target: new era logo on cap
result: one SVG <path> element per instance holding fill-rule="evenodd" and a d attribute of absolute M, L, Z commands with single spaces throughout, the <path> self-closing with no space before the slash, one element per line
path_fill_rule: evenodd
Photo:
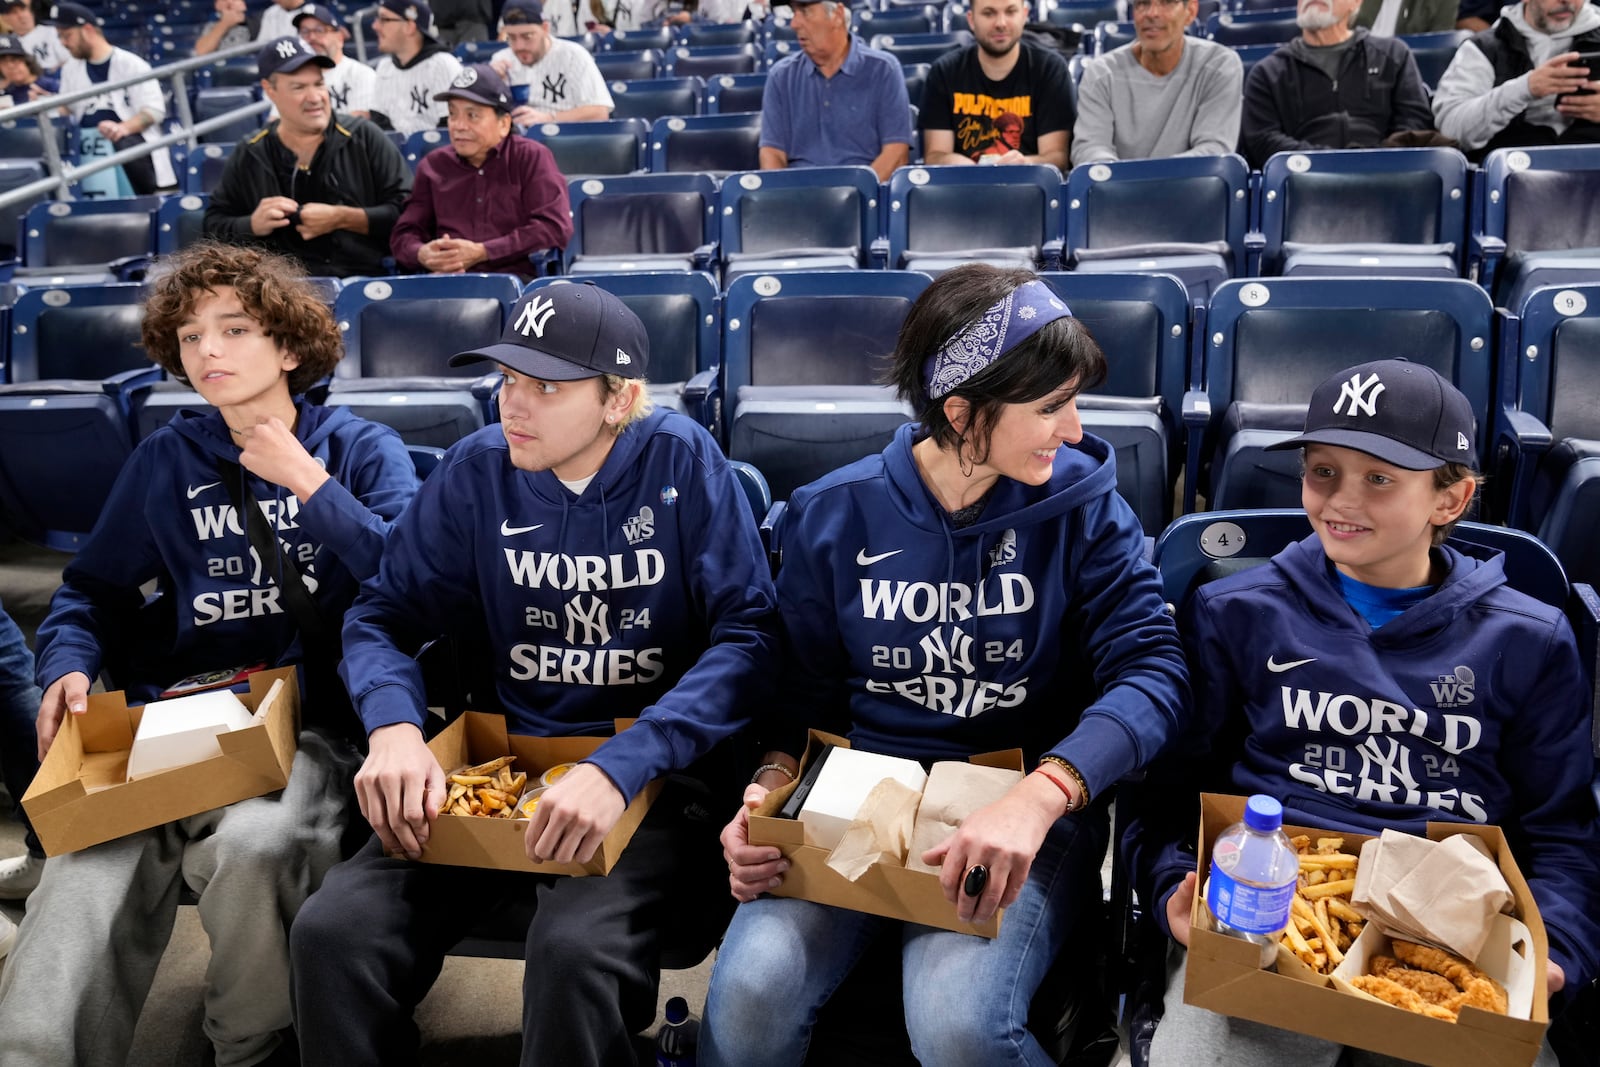
<path fill-rule="evenodd" d="M 616 349 L 616 363 L 620 366 L 626 366 L 631 365 L 631 359 L 627 353 L 620 348 Z"/>

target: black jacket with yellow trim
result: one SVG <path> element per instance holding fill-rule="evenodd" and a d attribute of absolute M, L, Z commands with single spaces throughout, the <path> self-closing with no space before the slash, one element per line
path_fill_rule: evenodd
<path fill-rule="evenodd" d="M 337 112 L 308 168 L 299 168 L 289 150 L 276 138 L 276 120 L 236 146 L 211 197 L 203 222 L 207 235 L 232 243 L 254 243 L 298 258 L 311 276 L 381 275 L 387 273 L 382 259 L 388 254 L 389 236 L 410 191 L 411 176 L 398 149 L 374 123 Z M 261 199 L 283 195 L 301 204 L 316 203 L 363 207 L 367 216 L 367 234 L 339 229 L 306 241 L 292 224 L 262 237 L 252 233 L 250 218 Z"/>

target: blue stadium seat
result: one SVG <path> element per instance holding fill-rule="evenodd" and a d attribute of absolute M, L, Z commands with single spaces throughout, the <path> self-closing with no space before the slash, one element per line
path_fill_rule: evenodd
<path fill-rule="evenodd" d="M 787 56 L 800 53 L 801 50 L 792 35 L 787 38 L 775 35 L 767 40 L 763 47 L 764 66 L 769 70 Z"/>
<path fill-rule="evenodd" d="M 658 78 L 613 82 L 610 87 L 615 106 L 612 113 L 612 119 L 640 118 L 652 123 L 663 116 L 685 116 L 702 114 L 705 88 L 703 79 L 696 77 Z"/>
<path fill-rule="evenodd" d="M 746 20 L 734 23 L 717 23 L 692 21 L 676 28 L 677 43 L 683 46 L 694 48 L 751 44 L 759 41 L 760 33 L 756 23 Z"/>
<path fill-rule="evenodd" d="M 574 227 L 572 238 L 564 252 L 565 273 L 610 273 L 639 270 L 708 269 L 715 260 L 717 183 L 708 175 L 683 173 L 638 175 L 574 181 L 568 185 Z"/>
<path fill-rule="evenodd" d="M 203 221 L 209 198 L 208 194 L 182 194 L 163 197 L 155 219 L 155 254 L 167 255 L 204 237 Z"/>
<path fill-rule="evenodd" d="M 448 146 L 450 142 L 448 132 L 441 128 L 419 130 L 407 137 L 402 154 L 410 170 L 414 173 L 422 158 L 434 150 Z"/>
<path fill-rule="evenodd" d="M 196 94 L 193 106 L 193 117 L 198 124 L 259 102 L 261 98 L 258 86 L 234 85 L 199 89 Z M 267 111 L 258 110 L 201 135 L 200 140 L 204 143 L 238 142 L 249 137 L 265 123 Z"/>
<path fill-rule="evenodd" d="M 927 77 L 932 64 L 925 63 L 902 64 L 902 69 L 907 91 L 908 99 L 910 106 L 917 109 L 921 109 Z"/>
<path fill-rule="evenodd" d="M 43 162 L 36 159 L 17 159 L 0 157 L 0 194 L 9 193 L 24 186 L 47 177 L 47 171 Z M 41 193 L 5 210 L 4 216 L 0 218 L 0 260 L 15 259 L 19 253 L 15 243 L 26 214 L 34 205 L 44 202 L 48 194 Z"/>
<path fill-rule="evenodd" d="M 760 111 L 767 77 L 766 71 L 745 74 L 724 74 L 706 79 L 704 108 L 706 114 L 725 114 Z"/>
<path fill-rule="evenodd" d="M 1454 148 L 1378 149 L 1355 151 L 1282 152 L 1269 158 L 1261 173 L 1260 229 L 1265 240 L 1261 274 L 1310 275 L 1460 277 L 1468 207 L 1467 160 Z"/>
<path fill-rule="evenodd" d="M 1246 274 L 1246 237 L 1250 215 L 1249 168 L 1239 155 L 1191 157 L 1090 164 L 1073 168 L 1066 184 L 1066 259 L 1072 270 L 1085 273 L 1163 272 L 1180 278 L 1196 306 L 1203 306 L 1213 289 L 1229 278 Z M 1183 212 L 1152 210 L 1153 205 L 1184 204 Z"/>
<path fill-rule="evenodd" d="M 1118 16 L 1118 4 L 1102 0 L 1086 0 L 1082 3 L 1071 0 L 1041 0 L 1044 10 L 1044 20 L 1055 25 L 1067 27 L 1094 27 L 1098 22 L 1115 20 Z"/>
<path fill-rule="evenodd" d="M 920 4 L 898 6 L 884 10 L 858 9 L 851 12 L 852 30 L 866 41 L 877 35 L 901 35 L 943 32 L 943 19 L 940 7 L 924 3 Z"/>
<path fill-rule="evenodd" d="M 648 378 L 655 405 L 686 413 L 709 427 L 713 423 L 709 391 L 721 359 L 717 309 L 718 287 L 709 273 L 674 271 L 595 275 L 578 278 L 537 278 L 526 285 L 524 293 L 553 285 L 591 282 L 619 297 L 643 321 L 650 344 Z M 705 377 L 699 387 L 686 395 L 685 386 L 698 375 Z"/>
<path fill-rule="evenodd" d="M 600 51 L 619 52 L 653 49 L 664 51 L 673 47 L 675 40 L 674 32 L 671 27 L 662 26 L 652 28 L 613 32 L 599 37 Z"/>
<path fill-rule="evenodd" d="M 1213 15 L 1206 20 L 1203 32 L 1204 38 L 1233 47 L 1244 45 L 1283 44 L 1301 35 L 1294 10 L 1268 10 L 1239 14 L 1224 12 Z"/>
<path fill-rule="evenodd" d="M 1094 25 L 1092 41 L 1092 55 L 1101 56 L 1117 48 L 1130 43 L 1136 38 L 1136 29 L 1132 22 L 1102 21 Z"/>
<path fill-rule="evenodd" d="M 649 135 L 649 125 L 642 119 L 615 120 L 568 123 L 547 123 L 528 128 L 526 135 L 549 148 L 562 175 L 569 180 L 590 177 L 632 174 L 643 170 L 646 164 L 645 148 Z"/>
<path fill-rule="evenodd" d="M 614 53 L 600 52 L 593 57 L 603 78 L 609 81 L 631 81 L 657 78 L 662 72 L 664 64 L 662 52 L 652 49 Z"/>
<path fill-rule="evenodd" d="M 775 498 L 786 499 L 795 488 L 853 460 L 880 450 L 912 412 L 887 386 L 878 385 L 907 312 L 930 278 L 914 271 L 819 271 L 741 277 L 730 286 L 724 304 L 722 389 L 728 456 L 756 464 L 765 473 Z"/>
<path fill-rule="evenodd" d="M 25 218 L 21 251 L 22 263 L 16 275 L 73 275 L 93 281 L 107 280 L 113 262 L 154 253 L 153 217 L 160 205 L 160 197 L 151 196 L 104 200 L 54 201 L 34 205 Z"/>
<path fill-rule="evenodd" d="M 235 147 L 235 143 L 211 143 L 200 145 L 188 153 L 183 165 L 180 179 L 184 193 L 207 194 L 214 190 Z"/>
<path fill-rule="evenodd" d="M 202 68 L 195 72 L 194 85 L 199 89 L 233 87 L 253 88 L 259 85 L 260 76 L 255 54 L 243 54 L 213 66 Z"/>
<path fill-rule="evenodd" d="M 888 235 L 890 268 L 916 270 L 935 275 L 959 264 L 975 260 L 1003 266 L 1059 268 L 1062 225 L 1060 176 L 1055 168 L 1046 164 L 998 167 L 945 166 L 939 167 L 902 167 L 893 174 L 889 185 Z"/>
<path fill-rule="evenodd" d="M 1439 32 L 1405 35 L 1399 37 L 1410 49 L 1417 65 L 1420 76 L 1430 90 L 1436 89 L 1439 80 L 1461 44 L 1473 34 L 1469 30 L 1448 30 Z"/>
<path fill-rule="evenodd" d="M 877 34 L 868 41 L 871 47 L 887 52 L 903 64 L 933 62 L 946 53 L 954 49 L 963 48 L 973 43 L 973 37 L 970 31 L 962 29 L 946 33 Z"/>
<path fill-rule="evenodd" d="M 504 41 L 497 40 L 482 40 L 458 43 L 454 48 L 452 53 L 463 65 L 479 63 L 488 63 L 492 56 L 507 47 Z"/>
<path fill-rule="evenodd" d="M 698 172 L 720 177 L 733 172 L 759 169 L 760 113 L 736 113 L 732 114 L 662 117 L 653 124 L 650 137 L 650 169 L 652 173 Z"/>
<path fill-rule="evenodd" d="M 17 535 L 63 551 L 73 551 L 92 528 L 134 441 L 130 427 L 131 391 L 161 376 L 139 346 L 142 313 L 140 285 L 125 284 L 33 289 L 21 294 L 12 309 L 12 342 L 6 377 L 11 384 L 0 386 L 0 514 Z"/>
<path fill-rule="evenodd" d="M 1119 490 L 1138 516 L 1147 536 L 1155 537 L 1171 518 L 1174 483 L 1183 457 L 1182 410 L 1188 375 L 1189 303 L 1180 280 L 1161 274 L 1125 275 L 1050 272 L 1041 275 L 1089 331 L 1106 355 L 1107 379 L 1098 389 L 1078 394 L 1077 405 L 1085 430 L 1107 440 L 1115 448 Z"/>
<path fill-rule="evenodd" d="M 1211 456 L 1207 496 L 1211 508 L 1293 506 L 1299 499 L 1300 457 L 1296 451 L 1264 452 L 1265 447 L 1301 431 L 1307 404 L 1316 385 L 1345 367 L 1372 359 L 1402 357 L 1433 368 L 1464 392 L 1478 419 L 1480 451 L 1488 434 L 1492 391 L 1491 360 L 1492 306 L 1481 288 L 1461 279 L 1405 278 L 1356 279 L 1316 277 L 1229 281 L 1214 292 L 1205 323 L 1203 388 L 1208 398 L 1208 427 L 1203 436 L 1192 423 L 1189 436 L 1190 484 L 1195 484 L 1201 449 Z"/>
<path fill-rule="evenodd" d="M 750 74 L 762 69 L 763 55 L 761 48 L 753 43 L 727 46 L 681 47 L 673 49 L 665 54 L 663 76 L 694 76 L 706 79 L 725 74 Z"/>
<path fill-rule="evenodd" d="M 487 423 L 492 389 L 487 368 L 477 365 L 455 368 L 448 365 L 450 355 L 499 340 L 507 313 L 519 294 L 518 279 L 505 274 L 467 274 L 463 275 L 421 275 L 357 281 L 346 284 L 337 297 L 333 309 L 345 339 L 346 355 L 337 368 L 325 403 L 352 408 L 357 414 L 396 428 L 406 443 L 446 447 Z"/>
<path fill-rule="evenodd" d="M 729 175 L 719 190 L 720 248 L 726 285 L 741 275 L 811 269 L 849 269 L 866 265 L 869 252 L 880 235 L 879 185 L 876 174 L 865 166 L 754 171 Z"/>
<path fill-rule="evenodd" d="M 1490 487 L 1498 486 L 1509 499 L 1505 517 L 1512 525 L 1538 533 L 1558 554 L 1576 581 L 1600 582 L 1600 559 L 1594 551 L 1594 531 L 1600 527 L 1600 328 L 1600 282 L 1583 285 L 1541 287 L 1532 292 L 1506 327 L 1502 349 Z"/>
<path fill-rule="evenodd" d="M 1473 260 L 1480 283 L 1494 296 L 1497 307 L 1518 308 L 1533 288 L 1556 283 L 1582 283 L 1594 279 L 1600 268 L 1600 212 L 1573 209 L 1574 205 L 1594 204 L 1600 196 L 1600 144 L 1500 149 L 1485 157 L 1479 183 L 1473 237 Z"/>

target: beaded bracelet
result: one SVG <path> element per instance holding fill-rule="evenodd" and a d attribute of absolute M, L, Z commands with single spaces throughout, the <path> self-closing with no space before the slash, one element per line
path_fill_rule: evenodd
<path fill-rule="evenodd" d="M 751 778 L 752 785 L 766 772 L 770 770 L 776 770 L 786 775 L 791 783 L 798 778 L 797 772 L 780 763 L 772 762 L 759 766 Z"/>

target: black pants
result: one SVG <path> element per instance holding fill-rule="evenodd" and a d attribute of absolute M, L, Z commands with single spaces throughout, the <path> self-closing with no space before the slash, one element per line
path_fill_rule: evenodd
<path fill-rule="evenodd" d="M 297 916 L 291 932 L 292 984 L 295 1019 L 305 1066 L 353 1067 L 417 1063 L 419 1035 L 412 1014 L 437 978 L 449 949 L 488 915 L 524 913 L 531 900 L 534 912 L 526 932 L 522 1065 L 631 1065 L 637 1062 L 632 1037 L 655 1019 L 663 930 L 685 922 L 684 908 L 719 907 L 728 890 L 717 834 L 721 826 L 670 783 L 635 833 L 618 864 L 606 877 L 569 878 L 416 863 L 387 858 L 376 837 L 352 859 L 335 867 Z"/>

